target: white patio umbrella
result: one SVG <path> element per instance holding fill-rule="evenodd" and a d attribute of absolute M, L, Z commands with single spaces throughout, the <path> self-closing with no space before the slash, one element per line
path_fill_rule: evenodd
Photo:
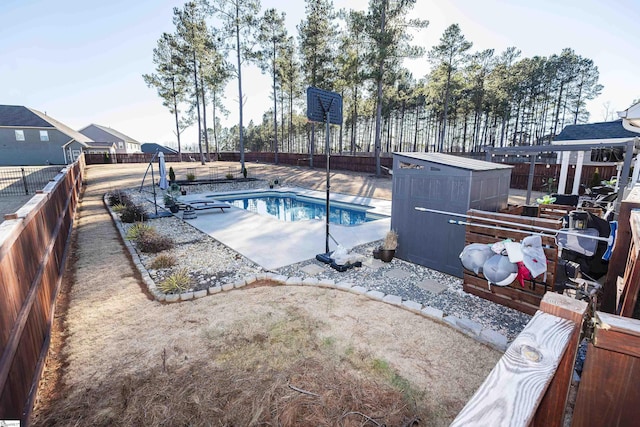
<path fill-rule="evenodd" d="M 165 191 L 168 187 L 168 183 L 166 175 L 167 175 L 165 161 L 164 156 L 165 155 L 161 152 L 158 153 L 159 161 L 159 175 L 160 173 L 159 188 Z"/>

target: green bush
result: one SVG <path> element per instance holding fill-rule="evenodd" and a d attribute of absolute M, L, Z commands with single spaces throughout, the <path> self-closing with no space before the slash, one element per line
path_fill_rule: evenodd
<path fill-rule="evenodd" d="M 248 171 L 246 167 L 244 167 L 242 173 L 244 178 L 246 179 L 248 174 Z"/>
<path fill-rule="evenodd" d="M 186 269 L 181 269 L 172 274 L 159 285 L 160 290 L 165 293 L 180 293 L 186 291 L 191 285 L 192 281 Z"/>
<path fill-rule="evenodd" d="M 139 222 L 132 225 L 127 231 L 126 238 L 129 240 L 136 240 L 143 234 L 155 232 L 155 228 L 143 222 Z"/>
<path fill-rule="evenodd" d="M 173 248 L 174 244 L 173 240 L 168 237 L 160 235 L 154 230 L 151 232 L 141 233 L 135 241 L 138 248 L 141 252 L 150 253 L 156 253 Z"/>
<path fill-rule="evenodd" d="M 176 176 L 175 177 L 175 172 L 172 166 L 171 168 L 170 166 L 169 171 L 169 179 L 171 183 L 175 182 Z"/>
<path fill-rule="evenodd" d="M 225 177 L 226 177 L 227 180 L 232 180 L 234 177 L 235 176 L 231 173 L 227 173 Z"/>
<path fill-rule="evenodd" d="M 131 223 L 143 221 L 148 219 L 147 215 L 144 209 L 141 205 L 136 204 L 132 203 L 126 205 L 124 209 L 120 213 L 120 217 L 121 221 L 127 223 Z"/>
<path fill-rule="evenodd" d="M 186 176 L 187 180 L 190 181 L 195 181 L 196 177 L 194 173 L 187 173 Z"/>
<path fill-rule="evenodd" d="M 169 268 L 175 265 L 177 261 L 175 257 L 170 255 L 163 254 L 159 255 L 151 262 L 150 267 L 152 269 L 160 269 Z"/>

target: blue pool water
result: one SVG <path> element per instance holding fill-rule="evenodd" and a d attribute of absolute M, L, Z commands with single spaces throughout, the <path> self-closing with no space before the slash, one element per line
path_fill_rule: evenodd
<path fill-rule="evenodd" d="M 326 213 L 325 200 L 288 194 L 278 194 L 268 193 L 259 195 L 253 194 L 245 195 L 215 196 L 216 200 L 223 201 L 243 209 L 263 215 L 268 215 L 276 218 L 281 221 L 290 222 L 306 220 L 320 220 L 325 221 Z M 383 218 L 383 216 L 367 213 L 367 207 L 342 203 L 330 202 L 329 223 L 351 226 Z"/>

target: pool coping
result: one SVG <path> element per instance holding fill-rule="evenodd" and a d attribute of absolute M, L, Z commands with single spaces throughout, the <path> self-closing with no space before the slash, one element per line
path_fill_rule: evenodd
<path fill-rule="evenodd" d="M 186 222 L 205 233 L 269 271 L 314 258 L 318 254 L 326 252 L 326 225 L 324 221 L 312 220 L 285 222 L 269 216 L 262 215 L 232 206 L 223 213 L 213 210 L 209 212 L 198 211 L 197 217 L 193 219 L 185 219 Z M 329 240 L 329 250 L 334 250 L 337 246 L 334 239 L 348 249 L 363 244 L 383 239 L 390 226 L 391 201 L 336 193 L 331 193 L 331 200 L 337 202 L 370 206 L 372 213 L 385 216 L 385 218 L 350 226 L 330 224 L 330 235 L 334 238 Z M 209 196 L 214 201 L 216 195 L 235 194 L 257 194 L 274 192 L 273 188 L 246 191 L 208 192 L 179 197 L 179 201 L 185 203 Z M 276 191 L 283 193 L 294 193 L 306 197 L 321 198 L 325 197 L 323 192 L 295 187 L 280 187 Z"/>

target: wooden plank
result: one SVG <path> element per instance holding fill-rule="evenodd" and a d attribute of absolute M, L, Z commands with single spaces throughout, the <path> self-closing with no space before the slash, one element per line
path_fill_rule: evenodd
<path fill-rule="evenodd" d="M 594 334 L 594 345 L 601 348 L 629 355 L 635 357 L 640 358 L 640 320 L 603 313 L 597 311 L 597 318 L 598 326 Z"/>
<path fill-rule="evenodd" d="M 603 295 L 601 303 L 601 310 L 610 313 L 615 313 L 617 308 L 616 301 L 616 288 L 617 277 L 623 276 L 625 268 L 632 237 L 631 230 L 630 218 L 632 210 L 640 208 L 640 186 L 635 186 L 631 191 L 625 200 L 621 201 L 618 217 L 618 228 L 614 245 L 614 249 L 608 266 L 608 270 L 603 290 Z"/>
<path fill-rule="evenodd" d="M 533 419 L 536 410 L 559 364 L 575 326 L 571 321 L 538 311 L 524 329 L 512 343 L 481 386 L 455 419 L 450 426 L 527 426 Z"/>
<path fill-rule="evenodd" d="M 467 284 L 463 284 L 463 290 L 466 292 L 497 303 L 522 312 L 526 314 L 533 315 L 538 309 L 537 305 L 533 305 L 522 301 L 514 300 L 507 296 L 489 292 Z"/>
<path fill-rule="evenodd" d="M 588 344 L 587 355 L 573 413 L 572 426 L 579 427 L 585 426 L 594 427 L 636 427 L 640 418 L 640 386 L 640 362 L 638 358 Z"/>
<path fill-rule="evenodd" d="M 521 287 L 517 281 L 515 281 L 507 286 L 501 286 L 491 285 L 491 290 L 496 290 L 496 291 L 508 289 L 518 294 L 529 295 L 536 298 L 535 302 L 536 306 L 539 304 L 541 298 L 547 291 L 552 290 L 548 285 L 545 291 L 544 283 L 536 282 L 535 288 L 532 287 L 530 281 L 525 281 L 525 287 Z M 465 271 L 465 275 L 464 276 L 465 282 L 483 289 L 489 290 L 489 286 L 487 280 L 482 276 L 477 276 L 470 272 Z"/>
<path fill-rule="evenodd" d="M 584 316 L 588 308 L 588 304 L 583 301 L 577 300 L 568 296 L 552 292 L 548 292 L 544 296 L 540 304 L 540 310 L 553 315 L 569 320 L 577 324 L 582 322 Z"/>
<path fill-rule="evenodd" d="M 565 352 L 549 386 L 536 413 L 533 425 L 543 427 L 560 427 L 564 425 L 564 415 L 573 374 L 576 356 L 580 340 L 583 320 L 588 308 L 588 303 L 570 297 L 552 292 L 547 292 L 540 303 L 540 310 L 558 317 L 569 320 L 574 323 L 573 331 Z"/>
<path fill-rule="evenodd" d="M 621 299 L 622 303 L 620 311 L 620 315 L 626 317 L 631 317 L 634 311 L 640 289 L 640 262 L 638 262 L 638 251 L 640 244 L 640 212 L 632 211 L 630 218 L 630 224 L 632 235 L 628 257 L 624 275 Z"/>

